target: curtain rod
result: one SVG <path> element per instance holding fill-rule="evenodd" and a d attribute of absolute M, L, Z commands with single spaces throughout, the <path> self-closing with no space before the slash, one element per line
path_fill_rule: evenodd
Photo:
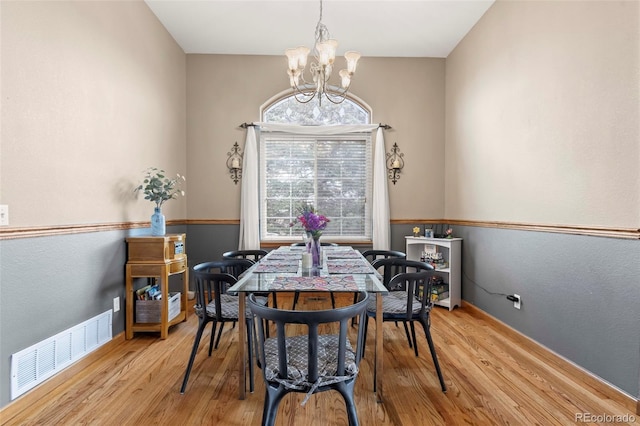
<path fill-rule="evenodd" d="M 250 126 L 257 126 L 257 125 L 253 123 L 249 123 L 245 122 L 238 126 L 241 128 L 246 128 Z M 379 123 L 379 127 L 384 129 L 387 130 L 392 129 L 392 127 L 390 125 Z"/>

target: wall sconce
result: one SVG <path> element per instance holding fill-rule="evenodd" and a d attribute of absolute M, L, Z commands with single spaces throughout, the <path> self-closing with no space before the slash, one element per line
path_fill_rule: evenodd
<path fill-rule="evenodd" d="M 236 141 L 233 146 L 231 151 L 227 153 L 228 157 L 226 165 L 229 170 L 231 178 L 237 186 L 238 181 L 242 178 L 242 151 Z"/>
<path fill-rule="evenodd" d="M 404 166 L 404 162 L 403 158 L 404 154 L 400 152 L 399 148 L 395 142 L 389 153 L 386 153 L 386 165 L 388 172 L 388 178 L 391 179 L 394 185 L 400 177 L 400 173 Z"/>

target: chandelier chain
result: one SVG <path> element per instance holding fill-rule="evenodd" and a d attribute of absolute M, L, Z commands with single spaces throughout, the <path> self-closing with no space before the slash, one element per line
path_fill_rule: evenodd
<path fill-rule="evenodd" d="M 323 24 L 322 20 L 323 16 L 323 5 L 322 0 L 320 0 L 320 11 L 318 23 L 317 22 L 315 33 L 315 40 L 314 51 L 317 56 L 317 50 L 315 46 L 320 42 L 325 41 L 330 38 L 330 34 L 327 27 Z"/>

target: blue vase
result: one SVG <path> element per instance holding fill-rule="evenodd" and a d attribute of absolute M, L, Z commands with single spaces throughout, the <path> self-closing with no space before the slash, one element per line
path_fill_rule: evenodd
<path fill-rule="evenodd" d="M 166 226 L 165 217 L 162 213 L 160 207 L 155 207 L 153 215 L 151 217 L 151 234 L 154 236 L 164 236 L 166 232 Z"/>

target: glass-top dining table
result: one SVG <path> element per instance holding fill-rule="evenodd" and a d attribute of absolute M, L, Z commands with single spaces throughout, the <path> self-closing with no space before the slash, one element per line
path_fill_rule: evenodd
<path fill-rule="evenodd" d="M 349 246 L 323 247 L 321 267 L 302 269 L 302 254 L 306 251 L 305 247 L 291 247 L 281 247 L 270 252 L 241 276 L 236 284 L 226 291 L 231 294 L 239 294 L 239 312 L 244 312 L 246 308 L 246 295 L 251 293 L 286 292 L 362 292 L 385 294 L 389 292 L 380 280 L 380 275 L 362 255 L 359 251 Z M 374 386 L 378 402 L 382 402 L 383 341 L 382 326 L 382 297 L 376 297 L 375 362 Z M 238 321 L 239 345 L 239 399 L 245 399 L 246 391 L 246 325 L 244 321 Z"/>

